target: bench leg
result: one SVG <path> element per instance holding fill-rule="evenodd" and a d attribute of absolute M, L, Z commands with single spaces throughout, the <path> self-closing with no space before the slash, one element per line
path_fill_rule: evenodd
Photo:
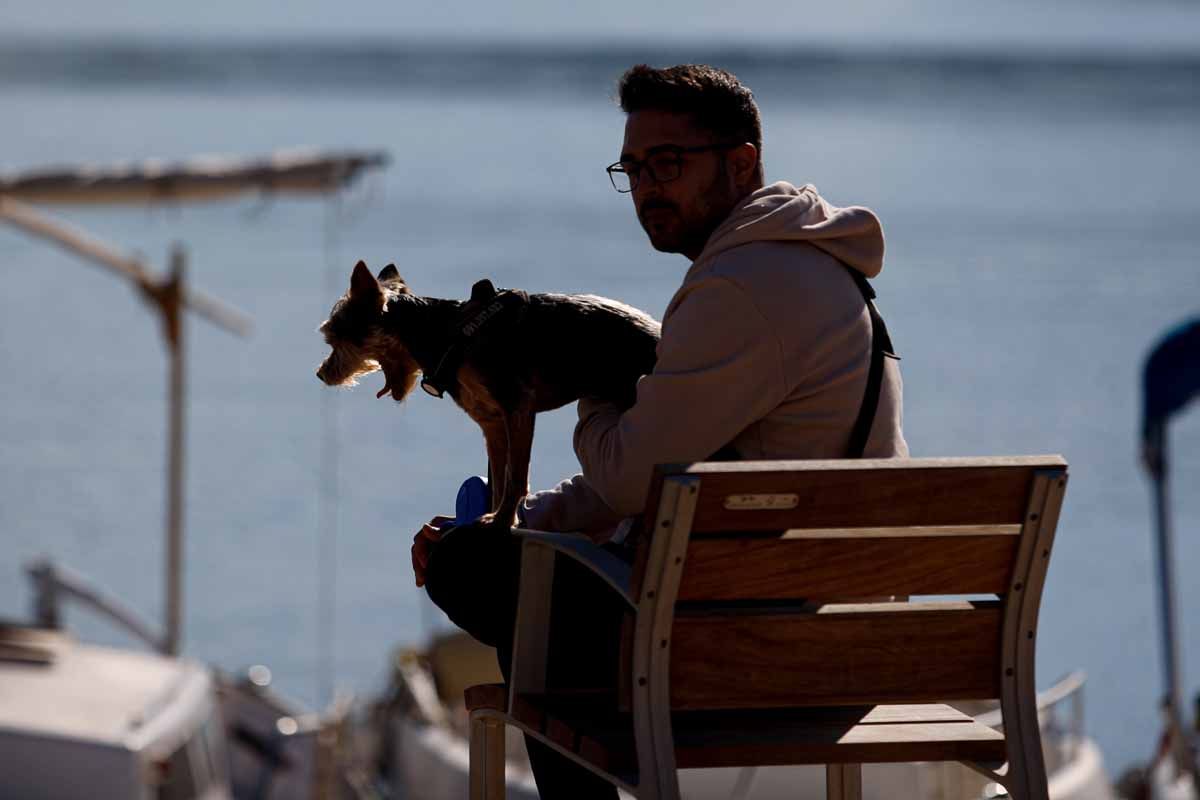
<path fill-rule="evenodd" d="M 504 723 L 492 715 L 475 712 L 470 717 L 470 800 L 505 800 L 505 754 Z"/>
<path fill-rule="evenodd" d="M 826 769 L 826 794 L 827 800 L 861 800 L 862 790 L 861 764 L 827 764 Z"/>

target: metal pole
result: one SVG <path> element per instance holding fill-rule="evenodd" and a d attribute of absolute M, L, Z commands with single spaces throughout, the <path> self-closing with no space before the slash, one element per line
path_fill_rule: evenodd
<path fill-rule="evenodd" d="M 175 244 L 170 254 L 170 275 L 163 287 L 162 308 L 170 360 L 168 460 L 166 530 L 166 565 L 167 587 L 165 652 L 171 655 L 179 654 L 182 636 L 183 592 L 183 535 L 185 416 L 185 355 L 181 306 L 184 289 L 186 256 L 181 245 Z"/>
<path fill-rule="evenodd" d="M 1164 454 L 1163 471 L 1154 478 L 1154 487 L 1157 551 L 1159 574 L 1159 603 L 1163 629 L 1162 654 L 1164 667 L 1166 700 L 1177 713 L 1180 709 L 1180 657 L 1176 640 L 1177 622 L 1172 546 L 1168 505 L 1167 473 Z"/>
<path fill-rule="evenodd" d="M 7 222 L 28 233 L 58 245 L 93 263 L 98 264 L 131 280 L 143 292 L 160 302 L 156 295 L 162 288 L 140 261 L 123 256 L 111 246 L 50 216 L 40 209 L 36 209 L 10 197 L 0 196 L 0 222 Z M 250 334 L 251 320 L 245 314 L 199 291 L 181 292 L 181 302 L 210 321 L 232 333 L 243 336 Z"/>
<path fill-rule="evenodd" d="M 1154 457 L 1150 460 L 1150 469 L 1154 485 L 1156 537 L 1159 573 L 1159 600 L 1162 623 L 1162 651 L 1165 681 L 1164 714 L 1168 730 L 1169 746 L 1177 768 L 1191 775 L 1194 784 L 1200 787 L 1200 765 L 1197 761 L 1194 743 L 1183 720 L 1184 708 L 1181 704 L 1180 684 L 1181 662 L 1177 640 L 1178 623 L 1176 606 L 1168 486 L 1169 465 L 1167 429 L 1163 426 L 1150 437 Z"/>
<path fill-rule="evenodd" d="M 64 567 L 59 567 L 44 558 L 27 567 L 27 574 L 32 578 L 35 588 L 35 621 L 39 626 L 56 629 L 61 625 L 61 599 L 72 599 L 113 621 L 157 651 L 162 652 L 165 646 L 162 634 L 115 598 L 106 595 L 91 585 L 81 576 Z"/>

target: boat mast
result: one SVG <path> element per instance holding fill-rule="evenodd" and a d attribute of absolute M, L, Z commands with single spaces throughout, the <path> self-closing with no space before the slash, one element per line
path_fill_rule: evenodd
<path fill-rule="evenodd" d="M 183 546 L 185 435 L 185 414 L 186 376 L 183 317 L 181 307 L 185 277 L 185 254 L 181 245 L 176 244 L 171 251 L 169 277 L 163 285 L 161 308 L 170 363 L 168 418 L 168 461 L 166 525 L 167 536 L 166 559 L 167 592 L 165 649 L 168 654 L 177 655 L 180 649 L 183 606 Z"/>

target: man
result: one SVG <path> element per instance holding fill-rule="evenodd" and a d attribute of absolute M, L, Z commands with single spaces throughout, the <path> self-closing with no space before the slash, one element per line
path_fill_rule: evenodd
<path fill-rule="evenodd" d="M 896 361 L 884 357 L 876 391 L 867 392 L 872 360 L 872 317 L 854 272 L 868 279 L 881 271 L 884 243 L 878 219 L 865 207 L 835 208 L 819 196 L 815 187 L 763 182 L 761 118 L 751 92 L 727 72 L 707 66 L 683 65 L 659 70 L 642 65 L 629 70 L 620 81 L 620 104 L 627 116 L 621 158 L 607 169 L 615 189 L 631 195 L 638 219 L 657 250 L 685 255 L 692 263 L 664 315 L 656 368 L 639 382 L 635 406 L 625 411 L 592 399 L 581 399 L 574 446 L 584 472 L 550 490 L 528 496 L 522 508 L 525 527 L 555 531 L 581 531 L 612 547 L 624 535 L 620 522 L 642 512 L 654 464 L 705 460 L 714 456 L 753 459 L 791 458 L 904 457 L 909 452 L 901 431 L 901 381 Z M 417 533 L 412 552 L 417 581 L 457 624 L 500 650 L 501 668 L 507 670 L 519 562 L 517 544 L 480 536 L 470 526 L 441 537 L 439 517 Z M 613 614 L 602 609 L 603 590 L 575 573 L 556 580 L 556 608 L 559 584 L 580 601 L 561 603 L 573 609 L 570 620 L 552 619 L 551 636 L 569 640 L 574 678 L 610 681 L 617 626 Z M 612 788 L 534 742 L 529 751 L 542 798 L 616 798 Z M 865 398 L 878 397 L 864 428 L 857 426 Z"/>

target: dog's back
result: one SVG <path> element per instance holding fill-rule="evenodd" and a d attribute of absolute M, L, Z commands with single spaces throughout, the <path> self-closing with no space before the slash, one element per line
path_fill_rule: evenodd
<path fill-rule="evenodd" d="M 590 295 L 532 294 L 519 330 L 529 379 L 536 387 L 539 398 L 539 411 L 555 408 L 585 396 L 599 397 L 625 407 L 631 406 L 636 396 L 636 383 L 639 377 L 652 371 L 656 361 L 656 349 L 660 335 L 660 324 L 640 310 L 611 299 Z"/>

